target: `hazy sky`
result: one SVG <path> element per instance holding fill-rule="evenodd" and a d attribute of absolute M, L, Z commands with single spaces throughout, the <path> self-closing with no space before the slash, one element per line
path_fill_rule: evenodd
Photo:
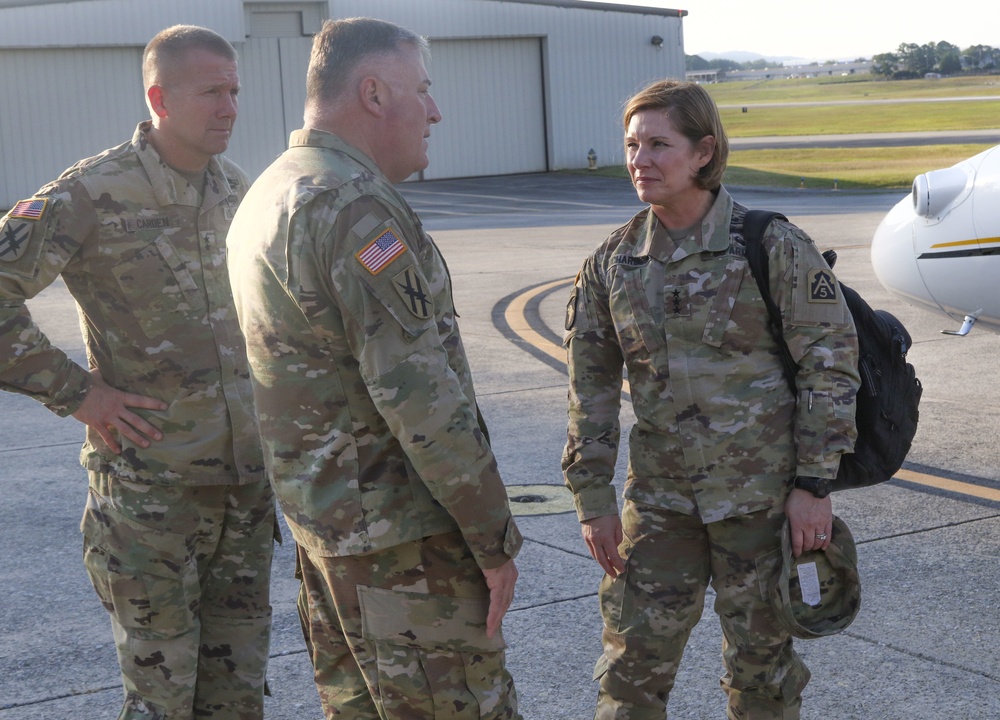
<path fill-rule="evenodd" d="M 599 0 L 605 2 L 687 10 L 689 14 L 683 19 L 685 52 L 691 54 L 745 50 L 769 56 L 793 56 L 820 60 L 859 57 L 894 51 L 902 43 L 948 42 L 963 48 L 978 44 L 1000 47 L 1000 21 L 995 4 L 989 0 L 883 0 L 818 2 L 812 0 L 643 0 Z"/>

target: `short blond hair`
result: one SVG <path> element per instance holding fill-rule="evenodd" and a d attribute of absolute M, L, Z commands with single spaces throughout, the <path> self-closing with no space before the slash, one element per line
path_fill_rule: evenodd
<path fill-rule="evenodd" d="M 142 61 L 143 82 L 146 89 L 161 82 L 161 78 L 168 66 L 179 61 L 185 53 L 193 49 L 203 49 L 231 61 L 237 61 L 237 52 L 225 38 L 210 29 L 192 25 L 174 25 L 161 31 L 150 40 L 144 51 Z"/>

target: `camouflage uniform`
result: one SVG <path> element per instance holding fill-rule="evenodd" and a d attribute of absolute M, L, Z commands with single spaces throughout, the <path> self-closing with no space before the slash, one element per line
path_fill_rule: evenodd
<path fill-rule="evenodd" d="M 496 568 L 515 556 L 521 543 L 489 443 L 478 420 L 471 375 L 457 327 L 449 277 L 443 259 L 410 207 L 366 155 L 329 133 L 305 129 L 292 134 L 290 147 L 254 184 L 234 222 L 229 240 L 230 269 L 241 325 L 246 335 L 266 460 L 281 507 L 298 544 L 303 577 L 300 611 L 327 717 L 518 718 L 512 681 L 504 666 L 503 642 L 485 637 L 488 592 L 481 569 Z"/>
<path fill-rule="evenodd" d="M 211 159 L 202 191 L 165 165 L 147 140 L 148 121 L 138 126 L 132 140 L 77 164 L 0 220 L 0 381 L 6 389 L 33 396 L 62 417 L 77 411 L 90 386 L 90 374 L 49 343 L 32 319 L 24 303 L 61 276 L 78 304 L 89 363 L 114 388 L 161 399 L 170 405 L 164 412 L 136 410 L 163 431 L 164 438 L 144 449 L 121 437 L 122 454 L 114 454 L 89 426 L 80 459 L 90 474 L 90 492 L 82 523 L 86 566 L 99 596 L 111 614 L 127 697 L 120 718 L 261 718 L 270 618 L 268 599 L 274 524 L 273 499 L 264 470 L 244 345 L 234 311 L 225 260 L 225 236 L 238 203 L 250 184 L 242 169 L 222 158 Z"/>
<path fill-rule="evenodd" d="M 629 436 L 629 465 L 623 514 L 625 574 L 601 583 L 604 652 L 595 674 L 601 677 L 598 718 L 661 718 L 687 636 L 700 616 L 706 586 L 711 579 L 725 636 L 723 684 L 732 718 L 795 717 L 808 672 L 792 650 L 790 635 L 778 626 L 758 580 L 766 577 L 780 545 L 783 506 L 795 474 L 834 478 L 841 454 L 854 447 L 854 400 L 858 385 L 855 328 L 831 273 L 809 237 L 788 223 L 773 224 L 763 242 L 769 254 L 772 293 L 784 316 L 786 343 L 799 366 L 797 403 L 788 388 L 757 286 L 748 268 L 739 228 L 745 211 L 721 188 L 709 213 L 686 238 L 672 239 L 647 208 L 610 236 L 584 264 L 567 307 L 567 343 L 570 378 L 569 428 L 562 466 L 581 521 L 618 512 L 612 480 L 617 453 L 623 363 L 637 420 Z"/>

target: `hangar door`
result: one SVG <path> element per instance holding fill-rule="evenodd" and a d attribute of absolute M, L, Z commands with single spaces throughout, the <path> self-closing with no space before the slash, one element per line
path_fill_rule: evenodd
<path fill-rule="evenodd" d="M 443 120 L 432 128 L 429 143 L 430 166 L 422 173 L 423 179 L 431 179 L 541 172 L 548 170 L 541 38 L 521 38 L 452 40 L 432 40 L 430 72 L 432 83 L 431 93 L 441 111 Z"/>
<path fill-rule="evenodd" d="M 242 48 L 239 67 L 241 84 L 239 115 L 227 155 L 238 163 L 253 179 L 287 148 L 289 133 L 302 127 L 306 87 L 306 74 L 312 42 L 312 37 L 249 37 Z"/>

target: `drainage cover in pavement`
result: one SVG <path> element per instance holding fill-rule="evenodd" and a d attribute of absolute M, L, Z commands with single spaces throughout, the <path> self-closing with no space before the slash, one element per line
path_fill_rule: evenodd
<path fill-rule="evenodd" d="M 570 512 L 574 510 L 573 496 L 569 490 L 563 486 L 553 485 L 514 485 L 507 488 L 512 514 L 516 516 L 521 515 L 537 515 Z"/>

